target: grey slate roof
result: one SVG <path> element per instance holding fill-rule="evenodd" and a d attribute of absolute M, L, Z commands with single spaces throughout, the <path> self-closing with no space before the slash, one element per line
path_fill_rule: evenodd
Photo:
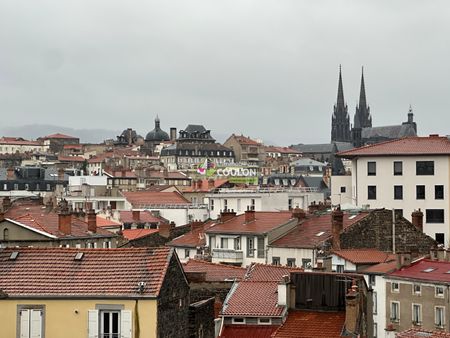
<path fill-rule="evenodd" d="M 379 138 L 394 139 L 406 137 L 411 136 L 417 136 L 413 126 L 409 122 L 401 125 L 383 126 L 379 127 L 365 128 L 362 129 L 362 139 L 375 139 Z"/>
<path fill-rule="evenodd" d="M 293 148 L 299 151 L 306 153 L 332 153 L 333 147 L 333 143 L 326 143 L 324 144 L 302 144 L 294 145 Z M 339 152 L 349 150 L 353 148 L 353 146 L 351 143 L 343 142 L 335 142 Z"/>

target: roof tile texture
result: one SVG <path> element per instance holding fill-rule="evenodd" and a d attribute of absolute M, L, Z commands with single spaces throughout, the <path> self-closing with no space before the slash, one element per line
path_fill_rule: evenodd
<path fill-rule="evenodd" d="M 234 279 L 243 280 L 246 270 L 245 268 L 228 265 L 212 263 L 204 261 L 192 259 L 190 259 L 185 263 L 183 265 L 184 270 L 186 273 L 193 272 L 206 272 L 205 278 L 206 282 L 222 282 L 226 280 L 230 280 Z"/>
<path fill-rule="evenodd" d="M 162 205 L 166 204 L 175 205 L 177 204 L 182 205 L 192 204 L 180 194 L 176 192 L 166 192 L 144 191 L 138 191 L 136 192 L 123 192 L 123 196 L 134 206 L 157 205 Z"/>
<path fill-rule="evenodd" d="M 404 267 L 399 270 L 393 272 L 388 275 L 390 277 L 397 277 L 427 281 L 439 283 L 450 283 L 450 262 L 440 261 L 434 261 L 427 259 L 423 259 L 414 263 L 407 267 Z"/>

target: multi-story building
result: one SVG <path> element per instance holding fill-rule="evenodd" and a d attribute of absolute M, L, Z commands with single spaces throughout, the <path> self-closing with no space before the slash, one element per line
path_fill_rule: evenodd
<path fill-rule="evenodd" d="M 235 210 L 238 214 L 243 212 L 249 208 L 256 211 L 270 211 L 289 210 L 298 207 L 306 210 L 310 204 L 314 202 L 323 202 L 324 198 L 323 193 L 319 192 L 317 188 L 301 187 L 260 188 L 233 189 L 218 189 L 212 193 L 205 195 L 205 203 L 209 205 L 210 217 L 214 219 L 220 214 L 221 210 Z"/>
<path fill-rule="evenodd" d="M 386 317 L 387 329 L 394 333 L 415 327 L 427 330 L 433 330 L 438 329 L 446 332 L 450 332 L 450 325 L 449 314 L 450 309 L 448 301 L 450 282 L 450 262 L 446 261 L 437 261 L 426 259 L 421 259 L 408 266 L 405 266 L 385 276 L 386 294 Z"/>
<path fill-rule="evenodd" d="M 397 212 L 409 218 L 414 210 L 421 209 L 425 215 L 423 226 L 424 232 L 446 246 L 449 247 L 450 225 L 450 212 L 449 199 L 450 179 L 449 175 L 450 165 L 450 140 L 446 137 L 441 137 L 437 135 L 431 135 L 427 137 L 412 137 L 385 142 L 341 152 L 337 155 L 352 160 L 351 175 L 332 176 L 331 191 L 332 204 L 351 204 L 359 207 L 396 209 Z"/>
<path fill-rule="evenodd" d="M 234 152 L 236 162 L 253 167 L 258 167 L 262 165 L 264 161 L 265 157 L 265 149 L 264 145 L 260 142 L 252 139 L 248 137 L 233 134 L 225 141 L 224 146 L 225 146 L 233 150 Z"/>
<path fill-rule="evenodd" d="M 75 137 L 59 133 L 48 135 L 37 140 L 43 142 L 44 145 L 48 147 L 49 150 L 53 153 L 59 153 L 63 152 L 64 146 L 65 145 L 75 145 L 80 143 L 80 139 L 77 137 Z"/>
<path fill-rule="evenodd" d="M 18 137 L 0 137 L 0 154 L 9 154 L 24 153 L 31 152 L 29 153 L 40 152 L 45 152 L 49 150 L 49 146 L 38 141 L 31 141 Z"/>

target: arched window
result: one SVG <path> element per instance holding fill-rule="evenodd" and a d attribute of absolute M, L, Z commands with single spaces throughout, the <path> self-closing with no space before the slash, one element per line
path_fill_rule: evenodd
<path fill-rule="evenodd" d="M 9 229 L 7 228 L 6 227 L 3 231 L 3 239 L 5 240 L 9 240 Z"/>

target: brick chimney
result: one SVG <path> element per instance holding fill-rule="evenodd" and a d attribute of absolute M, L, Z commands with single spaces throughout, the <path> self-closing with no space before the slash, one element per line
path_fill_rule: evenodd
<path fill-rule="evenodd" d="M 140 211 L 138 210 L 132 210 L 132 217 L 133 221 L 138 222 L 140 221 Z"/>
<path fill-rule="evenodd" d="M 175 228 L 175 223 L 173 222 L 169 223 L 171 224 L 165 223 L 161 223 L 159 226 L 159 235 L 166 238 L 169 238 L 173 229 Z"/>
<path fill-rule="evenodd" d="M 68 210 L 63 210 L 58 213 L 58 230 L 63 233 L 67 235 L 71 234 L 71 230 L 72 216 L 71 212 Z"/>
<path fill-rule="evenodd" d="M 419 208 L 418 210 L 414 210 L 411 215 L 412 217 L 412 222 L 414 226 L 418 229 L 423 232 L 423 213 Z"/>
<path fill-rule="evenodd" d="M 0 211 L 0 222 L 1 222 L 5 219 L 4 214 L 4 212 L 2 211 Z"/>
<path fill-rule="evenodd" d="M 2 203 L 3 211 L 7 211 L 12 205 L 11 200 L 9 196 L 5 196 L 2 201 Z"/>
<path fill-rule="evenodd" d="M 411 253 L 407 252 L 403 252 L 403 253 L 400 252 L 396 254 L 396 267 L 397 269 L 401 269 L 402 267 L 406 267 L 410 265 L 411 263 Z"/>
<path fill-rule="evenodd" d="M 342 232 L 343 228 L 343 217 L 344 215 L 340 208 L 340 206 L 339 206 L 334 210 L 333 210 L 331 215 L 332 221 L 331 219 L 332 225 L 331 223 L 332 229 L 332 245 L 334 250 L 340 250 L 340 233 Z"/>
<path fill-rule="evenodd" d="M 245 223 L 251 223 L 249 222 L 255 221 L 256 217 L 255 216 L 255 211 L 252 207 L 248 207 L 246 211 L 245 212 Z"/>
<path fill-rule="evenodd" d="M 189 225 L 190 225 L 191 231 L 194 231 L 195 229 L 202 228 L 202 227 L 204 223 L 204 222 L 198 220 L 195 220 L 191 221 Z"/>
<path fill-rule="evenodd" d="M 222 223 L 227 221 L 235 217 L 236 217 L 236 212 L 232 209 L 226 209 L 222 211 L 220 215 L 220 222 Z"/>
<path fill-rule="evenodd" d="M 213 184 L 215 183 L 214 179 L 210 178 L 208 181 L 208 187 L 209 189 L 213 189 L 215 185 Z"/>
<path fill-rule="evenodd" d="M 96 218 L 96 214 L 94 210 L 92 209 L 88 210 L 88 211 L 86 216 L 88 225 L 88 230 L 94 233 L 96 233 L 97 229 Z"/>
<path fill-rule="evenodd" d="M 299 221 L 305 219 L 306 217 L 306 212 L 302 209 L 297 207 L 292 210 L 292 216 L 293 218 L 297 218 Z"/>
<path fill-rule="evenodd" d="M 346 300 L 345 323 L 345 327 L 346 331 L 354 334 L 358 332 L 358 327 L 360 308 L 360 293 L 357 285 L 354 280 L 352 286 L 348 291 L 346 295 Z"/>

